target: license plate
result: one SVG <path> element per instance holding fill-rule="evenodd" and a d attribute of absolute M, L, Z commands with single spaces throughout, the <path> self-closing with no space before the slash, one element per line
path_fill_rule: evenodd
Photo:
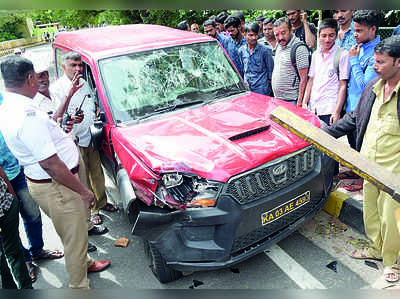
<path fill-rule="evenodd" d="M 306 191 L 306 192 L 271 210 L 267 212 L 266 212 L 261 215 L 262 225 L 266 225 L 292 212 L 302 206 L 306 204 L 310 201 L 310 191 Z"/>

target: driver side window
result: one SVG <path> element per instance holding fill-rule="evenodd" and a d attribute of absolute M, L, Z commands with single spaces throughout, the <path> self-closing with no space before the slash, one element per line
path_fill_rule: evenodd
<path fill-rule="evenodd" d="M 84 61 L 83 62 L 83 77 L 88 83 L 93 95 L 95 96 L 95 100 L 96 110 L 97 111 L 97 107 L 99 107 L 100 111 L 104 113 L 104 110 L 100 101 L 99 102 L 99 98 L 93 75 L 93 74 L 89 65 Z M 99 117 L 98 113 L 95 114 Z"/>

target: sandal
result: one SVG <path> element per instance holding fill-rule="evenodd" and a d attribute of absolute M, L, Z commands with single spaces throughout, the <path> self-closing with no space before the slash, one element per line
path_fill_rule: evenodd
<path fill-rule="evenodd" d="M 31 278 L 32 283 L 36 282 L 37 280 L 37 274 L 38 266 L 35 264 L 31 262 L 26 264 L 28 265 L 27 266 L 30 278 Z"/>
<path fill-rule="evenodd" d="M 363 184 L 361 183 L 356 182 L 352 182 L 352 183 L 344 185 L 343 188 L 348 191 L 353 192 L 358 191 L 363 189 Z"/>
<path fill-rule="evenodd" d="M 91 222 L 95 225 L 100 225 L 104 222 L 103 221 L 100 214 L 98 212 L 97 214 L 93 214 L 91 217 Z"/>
<path fill-rule="evenodd" d="M 113 212 L 118 211 L 118 207 L 117 207 L 114 205 L 110 203 L 106 203 L 106 205 L 100 209 L 108 212 Z"/>
<path fill-rule="evenodd" d="M 400 264 L 395 264 L 392 266 L 392 270 L 397 273 L 400 274 Z"/>
<path fill-rule="evenodd" d="M 367 259 L 379 261 L 382 261 L 382 258 L 374 256 L 375 255 L 370 254 L 368 248 L 364 248 L 360 249 L 356 249 L 350 252 L 349 256 L 355 259 L 363 259 L 363 260 Z"/>
<path fill-rule="evenodd" d="M 32 260 L 36 261 L 44 259 L 55 259 L 62 258 L 64 255 L 61 251 L 57 250 L 51 250 L 43 249 L 41 253 L 37 256 L 32 257 Z"/>
<path fill-rule="evenodd" d="M 345 172 L 339 173 L 337 176 L 337 178 L 341 180 L 346 179 L 359 179 L 360 177 L 352 171 L 347 171 Z"/>
<path fill-rule="evenodd" d="M 384 267 L 384 272 L 383 270 L 384 278 L 385 280 L 390 283 L 394 283 L 398 281 L 399 281 L 399 275 L 398 273 L 394 271 L 392 267 L 386 267 L 388 266 Z"/>

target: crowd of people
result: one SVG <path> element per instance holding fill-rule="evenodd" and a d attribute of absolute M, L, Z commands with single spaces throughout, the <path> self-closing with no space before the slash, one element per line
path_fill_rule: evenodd
<path fill-rule="evenodd" d="M 102 271 L 110 265 L 110 260 L 96 261 L 87 255 L 97 248 L 88 242 L 88 235 L 104 234 L 109 230 L 103 225 L 100 210 L 115 212 L 118 208 L 107 202 L 103 175 L 98 151 L 92 147 L 90 128 L 99 113 L 92 90 L 82 76 L 83 63 L 79 54 L 67 51 L 63 58 L 63 75 L 51 87 L 47 68 L 18 54 L 5 58 L 0 66 L 5 90 L 0 96 L 0 221 L 1 276 L 3 288 L 32 288 L 32 284 L 37 278 L 37 265 L 33 262 L 42 259 L 56 259 L 64 257 L 70 288 L 89 288 L 88 272 Z M 230 15 L 224 12 L 203 22 L 204 33 L 216 39 L 226 51 L 250 90 L 256 93 L 275 97 L 313 112 L 320 118 L 323 130 L 335 137 L 347 136 L 350 146 L 368 158 L 396 174 L 400 174 L 400 36 L 393 36 L 381 41 L 378 30 L 383 15 L 377 10 L 334 10 L 332 18 L 323 19 L 317 28 L 307 20 L 307 15 L 299 10 L 286 10 L 287 17 L 276 19 L 259 15 L 255 21 L 246 23 L 244 14 L 240 11 Z M 352 258 L 383 260 L 385 281 L 396 283 L 399 279 L 400 238 L 393 211 L 400 208 L 400 204 L 365 180 L 363 187 L 364 220 L 366 233 L 371 242 L 368 248 L 354 250 L 350 254 Z M 51 219 L 65 251 L 44 249 L 41 214 L 40 209 Z M 18 231 L 19 214 L 21 215 L 29 244 L 29 249 L 22 246 Z M 178 24 L 178 29 L 199 33 L 199 25 L 184 21 Z M 353 173 L 342 173 L 337 176 L 350 177 Z"/>
<path fill-rule="evenodd" d="M 110 260 L 96 261 L 89 257 L 87 253 L 96 250 L 95 246 L 88 242 L 88 235 L 100 235 L 108 232 L 107 227 L 103 226 L 100 210 L 116 211 L 117 207 L 107 202 L 104 177 L 98 151 L 93 148 L 90 130 L 98 112 L 91 89 L 88 84 L 82 77 L 83 64 L 79 53 L 69 52 L 64 55 L 62 67 L 65 73 L 50 87 L 48 67 L 38 62 L 34 63 L 20 55 L 8 56 L 1 64 L 0 68 L 6 91 L 1 95 L 0 116 L 1 120 L 0 149 L 0 195 L 1 275 L 3 288 L 32 288 L 32 284 L 37 278 L 37 265 L 33 262 L 42 259 L 56 259 L 64 257 L 71 288 L 90 288 L 86 273 L 102 271 L 110 265 Z M 63 245 L 65 251 L 43 249 L 41 210 L 50 218 Z M 18 232 L 19 213 L 22 217 L 29 245 L 27 249 L 22 246 Z M 58 125 L 65 114 L 69 116 L 61 129 Z M 11 122 L 16 125 L 10 127 Z"/>
<path fill-rule="evenodd" d="M 243 13 L 237 11 L 231 15 L 223 13 L 211 18 L 203 23 L 204 33 L 218 40 L 229 56 L 251 91 L 272 96 L 309 110 L 319 117 L 323 130 L 336 137 L 347 136 L 350 147 L 396 174 L 400 174 L 400 125 L 400 98 L 399 94 L 400 80 L 400 24 L 393 32 L 393 36 L 381 41 L 378 31 L 383 15 L 379 10 L 332 10 L 332 17 L 321 20 L 317 29 L 314 24 L 308 22 L 306 13 L 299 10 L 286 10 L 286 16 L 276 20 L 259 15 L 253 22 L 246 23 Z M 383 260 L 384 268 L 383 278 L 388 282 L 399 282 L 400 266 L 400 235 L 397 229 L 394 211 L 400 208 L 400 204 L 368 181 L 361 183 L 354 181 L 343 187 L 349 191 L 363 190 L 364 228 L 370 241 L 370 247 L 350 252 L 350 256 L 356 259 L 368 259 Z M 360 177 L 350 171 L 339 173 L 339 165 L 336 164 L 335 174 L 337 179 L 356 179 Z"/>

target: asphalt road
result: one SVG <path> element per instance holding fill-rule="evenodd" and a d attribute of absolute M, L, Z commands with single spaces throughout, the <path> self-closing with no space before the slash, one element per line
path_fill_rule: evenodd
<path fill-rule="evenodd" d="M 187 289 L 193 285 L 193 279 L 204 283 L 195 288 L 202 289 L 361 289 L 387 286 L 381 279 L 382 264 L 377 263 L 378 270 L 366 265 L 361 261 L 352 259 L 347 255 L 352 249 L 361 247 L 365 242 L 365 237 L 347 227 L 331 216 L 322 211 L 302 228 L 277 244 L 273 245 L 266 251 L 229 269 L 214 271 L 187 273 L 182 279 L 166 284 L 162 284 L 153 276 L 143 249 L 143 241 L 138 237 L 131 235 L 129 221 L 123 212 L 119 211 L 114 213 L 104 212 L 104 221 L 109 230 L 107 234 L 100 236 L 90 236 L 88 240 L 97 246 L 98 250 L 90 254 L 95 259 L 111 259 L 112 263 L 111 267 L 100 273 L 93 273 L 89 274 L 91 288 L 111 289 L 116 288 L 151 289 Z M 68 284 L 64 263 L 64 259 L 49 261 L 43 261 L 39 263 L 40 269 L 39 278 L 34 285 L 35 289 L 67 288 Z M 62 245 L 50 220 L 43 213 L 45 248 L 54 249 L 62 249 Z M 35 59 L 49 59 L 51 55 L 50 45 L 27 49 L 27 54 Z M 106 183 L 109 200 L 119 205 L 119 193 L 111 179 L 107 176 Z M 130 242 L 127 248 L 114 247 L 112 242 L 121 237 L 129 238 Z M 23 226 L 21 225 L 21 237 L 26 243 Z M 54 75 L 54 69 L 49 72 Z M 400 284 L 394 287 L 400 288 Z"/>
<path fill-rule="evenodd" d="M 91 288 L 179 289 L 186 289 L 193 285 L 193 279 L 204 283 L 196 288 L 205 289 L 321 289 L 337 288 L 342 289 L 358 289 L 371 288 L 380 275 L 378 270 L 365 265 L 363 261 L 353 260 L 346 254 L 351 250 L 360 246 L 365 243 L 364 237 L 341 223 L 336 219 L 322 211 L 301 229 L 277 244 L 272 246 L 264 252 L 229 269 L 191 273 L 176 281 L 166 284 L 161 284 L 153 275 L 143 249 L 143 241 L 138 237 L 131 235 L 129 222 L 126 216 L 122 211 L 112 213 L 103 211 L 105 224 L 110 230 L 107 234 L 100 236 L 90 236 L 88 240 L 97 246 L 98 250 L 90 254 L 94 258 L 99 260 L 109 258 L 112 262 L 111 267 L 102 272 L 89 274 Z M 39 262 L 40 269 L 39 278 L 33 287 L 40 289 L 67 287 L 67 278 L 64 265 L 64 259 Z M 43 214 L 45 247 L 51 249 L 62 248 L 61 242 L 55 232 L 51 221 Z M 111 179 L 107 175 L 106 179 L 107 193 L 109 200 L 119 205 L 119 194 Z M 130 242 L 127 248 L 114 247 L 112 242 L 121 237 L 129 238 Z M 336 271 L 326 266 L 332 262 L 336 263 Z"/>

